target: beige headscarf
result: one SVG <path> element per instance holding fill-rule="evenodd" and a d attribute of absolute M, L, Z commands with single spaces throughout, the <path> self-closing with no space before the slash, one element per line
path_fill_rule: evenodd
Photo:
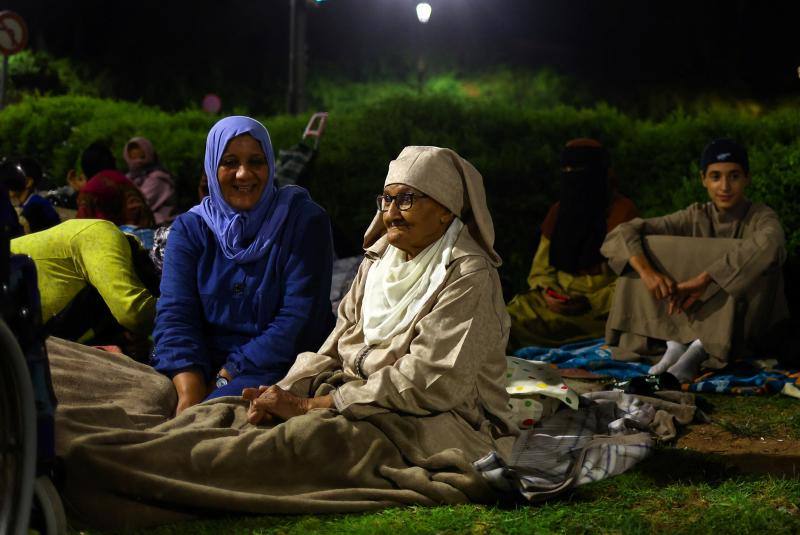
<path fill-rule="evenodd" d="M 428 146 L 408 146 L 402 150 L 399 156 L 390 163 L 388 172 L 384 185 L 395 184 L 404 184 L 414 188 L 431 197 L 459 217 L 468 228 L 472 237 L 487 253 L 493 265 L 498 268 L 502 262 L 500 256 L 494 251 L 493 246 L 495 236 L 491 216 L 488 209 L 482 176 L 470 163 L 450 149 Z M 364 248 L 369 247 L 386 232 L 381 212 L 378 212 L 364 235 Z"/>

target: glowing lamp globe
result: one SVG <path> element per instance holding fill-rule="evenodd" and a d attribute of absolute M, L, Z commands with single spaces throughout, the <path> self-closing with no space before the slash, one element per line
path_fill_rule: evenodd
<path fill-rule="evenodd" d="M 424 24 L 428 22 L 431 16 L 432 8 L 429 3 L 419 3 L 416 7 L 416 11 L 418 19 L 420 23 Z"/>

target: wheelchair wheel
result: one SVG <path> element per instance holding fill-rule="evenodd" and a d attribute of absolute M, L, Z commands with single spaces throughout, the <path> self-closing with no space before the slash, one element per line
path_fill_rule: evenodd
<path fill-rule="evenodd" d="M 30 375 L 25 358 L 14 335 L 4 321 L 0 320 L 0 496 L 4 496 L 0 503 L 0 533 L 14 534 L 27 534 L 34 487 L 37 445 L 36 440 L 36 419 L 34 398 Z"/>
<path fill-rule="evenodd" d="M 41 534 L 46 535 L 66 535 L 67 531 L 67 521 L 65 511 L 60 497 L 51 480 L 45 476 L 40 476 L 35 480 L 34 491 L 33 509 L 31 511 L 30 531 L 37 531 Z"/>

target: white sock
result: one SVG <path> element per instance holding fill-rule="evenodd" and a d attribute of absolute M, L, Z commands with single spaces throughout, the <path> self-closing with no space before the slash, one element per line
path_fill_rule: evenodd
<path fill-rule="evenodd" d="M 687 345 L 674 341 L 667 341 L 667 349 L 666 351 L 657 364 L 653 365 L 649 370 L 649 374 L 656 375 L 666 372 L 669 368 L 677 362 L 687 349 Z"/>
<path fill-rule="evenodd" d="M 698 338 L 689 347 L 680 357 L 676 363 L 670 367 L 667 371 L 676 377 L 682 383 L 688 383 L 692 381 L 698 373 L 702 362 L 706 360 L 707 356 L 702 344 Z"/>

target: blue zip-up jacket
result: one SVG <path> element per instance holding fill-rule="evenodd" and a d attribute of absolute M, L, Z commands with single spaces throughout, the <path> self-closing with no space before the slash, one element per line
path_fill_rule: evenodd
<path fill-rule="evenodd" d="M 22 205 L 21 215 L 28 221 L 31 233 L 42 231 L 52 227 L 60 223 L 60 218 L 55 209 L 49 201 L 37 194 L 31 194 Z"/>
<path fill-rule="evenodd" d="M 292 203 L 290 214 L 269 252 L 261 260 L 239 265 L 225 257 L 214 234 L 199 215 L 192 213 L 181 214 L 173 223 L 166 247 L 160 297 L 157 308 L 152 365 L 159 371 L 169 376 L 188 369 L 200 370 L 208 381 L 223 367 L 235 378 L 255 377 L 250 383 L 236 386 L 255 386 L 275 383 L 284 376 L 300 352 L 318 349 L 332 329 L 334 321 L 329 300 L 333 253 L 329 218 L 323 209 L 306 196 Z"/>

